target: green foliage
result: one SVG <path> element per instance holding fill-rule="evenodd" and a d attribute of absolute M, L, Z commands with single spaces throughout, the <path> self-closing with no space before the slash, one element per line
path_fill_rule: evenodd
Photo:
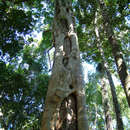
<path fill-rule="evenodd" d="M 1 112 L 0 119 L 0 128 L 21 130 L 22 129 L 33 129 L 38 130 L 40 129 L 41 119 L 44 103 L 45 98 L 49 79 L 48 73 L 47 62 L 46 57 L 43 58 L 43 50 L 40 49 L 40 46 L 29 45 L 28 43 L 33 43 L 35 38 L 31 37 L 31 33 L 34 28 L 34 24 L 37 19 L 34 20 L 34 17 L 37 17 L 33 11 L 28 9 L 27 5 L 31 5 L 31 3 L 26 3 L 25 2 L 26 6 L 20 3 L 22 1 L 16 1 L 13 3 L 8 1 L 4 2 L 2 1 L 0 4 L 0 12 L 1 16 L 0 23 L 0 52 L 1 50 L 0 57 L 0 114 Z M 40 10 L 41 7 L 37 8 Z M 39 18 L 41 16 L 38 16 L 38 20 Z M 9 54 L 9 59 L 7 58 Z"/>
<path fill-rule="evenodd" d="M 90 129 L 96 128 L 98 130 L 102 130 L 104 129 L 104 125 L 105 121 L 104 118 L 103 114 L 104 115 L 103 111 L 102 100 L 101 88 L 98 84 L 98 79 L 96 75 L 94 74 L 89 73 L 89 80 L 87 84 L 86 85 L 86 101 L 88 117 L 90 126 Z"/>
<path fill-rule="evenodd" d="M 45 48 L 49 48 L 52 44 L 53 41 L 52 36 L 52 31 L 50 30 L 46 30 L 48 31 L 43 31 L 42 36 L 43 36 L 41 41 L 40 48 L 43 50 L 45 50 Z"/>
<path fill-rule="evenodd" d="M 34 76 L 32 77 L 24 73 L 20 73 L 22 68 L 15 69 L 15 71 L 13 71 L 14 67 L 10 65 L 6 66 L 5 63 L 1 62 L 0 65 L 1 69 L 0 82 L 0 105 L 1 111 L 3 115 L 0 119 L 0 123 L 2 124 L 2 128 L 3 127 L 15 129 L 19 129 L 17 130 L 23 129 L 27 127 L 28 129 L 30 128 L 34 128 L 38 129 L 40 125 L 40 120 L 39 120 L 43 110 L 43 108 L 45 97 L 47 91 L 48 81 L 49 79 L 48 75 L 44 74 L 40 74 L 35 78 Z M 9 125 L 13 124 L 13 126 L 12 127 Z"/>
<path fill-rule="evenodd" d="M 122 116 L 126 116 L 129 120 L 130 117 L 129 114 L 130 116 L 130 114 L 127 113 L 130 113 L 130 112 L 126 98 L 126 97 L 123 89 L 120 85 L 116 87 L 117 96 L 119 97 L 120 107 L 121 105 L 121 110 L 123 114 Z"/>
<path fill-rule="evenodd" d="M 34 19 L 32 17 L 31 11 L 26 11 L 22 9 L 20 9 L 16 6 L 12 7 L 10 3 L 9 5 L 7 2 L 2 2 L 4 1 L 0 2 L 0 12 L 1 16 L 0 23 L 0 51 L 1 49 L 3 53 L 3 57 L 7 52 L 10 56 L 11 57 L 16 56 L 16 53 L 20 51 L 23 47 L 23 46 L 26 42 L 25 38 L 24 36 L 28 34 L 32 31 L 34 24 Z"/>

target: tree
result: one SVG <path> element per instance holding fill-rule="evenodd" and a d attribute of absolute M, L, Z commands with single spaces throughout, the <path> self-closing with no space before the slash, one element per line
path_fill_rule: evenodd
<path fill-rule="evenodd" d="M 103 20 L 104 30 L 106 31 L 107 37 L 112 48 L 112 53 L 114 57 L 116 64 L 119 76 L 125 92 L 126 96 L 129 106 L 130 106 L 130 83 L 129 85 L 130 81 L 130 75 L 128 73 L 127 67 L 125 61 L 121 52 L 121 49 L 119 44 L 118 43 L 116 38 L 115 37 L 114 30 L 113 32 L 113 27 L 112 27 L 109 15 L 107 11 L 107 7 L 105 5 L 104 0 L 99 0 L 100 7 L 102 14 Z"/>
<path fill-rule="evenodd" d="M 108 69 L 108 67 L 104 54 L 101 44 L 100 36 L 99 31 L 97 26 L 95 26 L 95 33 L 97 40 L 97 44 L 100 54 L 102 58 L 102 63 L 104 64 L 98 64 L 101 66 L 97 66 L 101 68 L 99 69 L 98 67 L 98 70 L 100 70 L 100 72 L 103 72 L 104 69 L 106 73 L 108 78 L 111 90 L 111 92 L 113 100 L 113 104 L 116 115 L 117 126 L 119 130 L 124 130 L 123 126 L 123 122 L 122 120 L 120 106 L 118 102 L 117 96 L 114 83 L 113 82 L 112 76 L 111 75 Z M 95 25 L 97 21 L 97 16 L 95 19 Z M 103 87 L 104 83 L 102 80 L 102 85 Z M 109 128 L 110 126 L 108 125 L 108 129 L 111 129 Z M 111 118 L 107 119 L 110 120 L 110 119 Z"/>
<path fill-rule="evenodd" d="M 102 93 L 102 97 L 104 109 L 105 117 L 106 126 L 107 130 L 113 130 L 112 122 L 112 118 L 110 112 L 110 103 L 108 93 L 107 85 L 105 79 L 106 78 L 101 78 L 101 83 Z"/>
<path fill-rule="evenodd" d="M 60 130 L 60 129 L 81 130 L 88 130 L 87 120 L 86 116 L 85 101 L 84 82 L 83 81 L 82 72 L 80 62 L 80 57 L 79 52 L 78 41 L 77 36 L 75 32 L 75 26 L 74 20 L 75 22 L 72 12 L 72 1 L 68 0 L 55 0 L 55 14 L 53 24 L 53 32 L 54 40 L 53 38 L 54 43 L 53 44 L 55 48 L 54 64 L 53 67 L 51 78 L 49 83 L 47 95 L 45 105 L 45 109 L 43 115 L 42 128 L 40 129 L 45 130 L 51 130 L 55 129 Z"/>
<path fill-rule="evenodd" d="M 93 4 L 92 1 L 87 0 L 89 1 L 78 0 L 80 1 L 78 5 L 75 6 L 78 6 L 76 11 L 79 12 L 75 14 L 77 14 L 80 25 L 79 26 L 79 32 L 78 32 L 80 40 L 79 40 L 81 48 L 84 53 L 83 54 L 83 59 L 84 57 L 85 61 L 89 61 L 91 64 L 94 60 L 94 62 L 100 62 L 102 61 L 102 57 L 97 49 L 97 46 L 94 44 L 97 43 L 97 39 L 93 34 L 95 29 L 92 27 L 94 27 L 93 22 L 94 16 L 92 16 L 93 12 L 95 14 L 96 10 L 98 12 L 100 12 L 99 5 L 98 7 L 99 3 L 98 1 L 95 1 L 96 4 Z M 111 54 L 111 48 L 106 39 L 105 35 L 103 33 L 105 32 L 101 29 L 100 28 L 101 36 L 101 40 L 103 44 L 101 45 L 103 52 L 104 50 L 106 60 L 109 64 L 109 67 L 111 67 L 113 73 L 115 70 L 112 57 Z M 115 10 L 119 7 L 117 6 L 110 6 L 111 7 L 107 8 L 107 11 L 109 11 L 108 15 L 110 15 L 113 17 L 108 19 L 110 20 L 114 20 L 111 22 L 111 26 L 112 24 L 114 29 L 114 26 L 116 29 L 114 31 L 119 28 L 116 28 L 117 27 L 122 26 L 123 20 L 116 17 L 116 13 L 117 15 L 119 10 Z M 100 19 L 97 23 L 97 25 L 101 25 L 103 24 L 103 20 Z M 104 1 L 108 4 L 108 3 L 112 5 L 113 1 L 106 1 L 108 0 Z M 87 24 L 87 21 L 91 21 L 91 23 Z M 99 18 L 101 18 L 101 15 L 99 15 Z M 119 19 L 117 23 L 117 18 Z M 122 122 L 121 120 L 119 121 Z M 125 3 L 124 1 L 123 3 Z M 111 13 L 110 11 L 111 9 Z M 121 29 L 120 31 L 122 31 Z M 119 123 L 121 124 L 123 123 Z M 94 8 L 95 7 L 97 8 Z M 124 20 L 124 17 L 123 18 Z M 117 38 L 117 35 L 116 36 Z M 123 45 L 122 46 L 123 48 Z"/>

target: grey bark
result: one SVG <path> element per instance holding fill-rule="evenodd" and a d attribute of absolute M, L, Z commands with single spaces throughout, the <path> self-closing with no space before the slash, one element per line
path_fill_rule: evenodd
<path fill-rule="evenodd" d="M 115 37 L 112 25 L 111 24 L 109 15 L 107 11 L 107 9 L 105 5 L 104 0 L 99 0 L 100 8 L 102 13 L 103 21 L 104 29 L 106 32 L 108 40 L 112 48 L 112 52 L 115 60 L 118 72 L 122 85 L 124 89 L 124 91 L 126 95 L 127 101 L 130 108 L 130 75 L 128 74 L 128 70 L 125 62 L 123 58 L 123 56 L 121 52 L 120 47 Z"/>
<path fill-rule="evenodd" d="M 86 104 L 85 97 L 84 84 L 81 66 L 80 63 L 80 54 L 78 44 L 78 40 L 77 35 L 75 31 L 75 21 L 73 15 L 72 8 L 72 4 L 71 0 L 55 0 L 55 13 L 53 25 L 54 47 L 55 47 L 54 62 L 51 78 L 49 83 L 47 95 L 45 103 L 45 109 L 43 115 L 42 125 L 41 130 L 88 130 L 88 127 L 86 113 L 86 107 L 85 109 Z"/>
<path fill-rule="evenodd" d="M 113 130 L 112 122 L 112 118 L 110 114 L 110 105 L 109 101 L 110 103 L 108 94 L 107 85 L 104 77 L 103 79 L 102 77 L 101 81 L 102 95 L 103 104 L 105 116 L 106 128 L 108 130 Z"/>

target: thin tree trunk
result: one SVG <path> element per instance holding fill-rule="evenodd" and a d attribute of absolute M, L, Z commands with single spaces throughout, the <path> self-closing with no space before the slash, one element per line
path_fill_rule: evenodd
<path fill-rule="evenodd" d="M 113 82 L 113 80 L 109 71 L 105 68 L 106 70 L 108 79 L 110 84 L 112 96 L 113 102 L 114 107 L 116 115 L 117 125 L 118 130 L 124 130 L 123 125 L 123 123 L 120 109 L 120 105 L 119 105 L 116 93 L 115 86 Z"/>
<path fill-rule="evenodd" d="M 75 33 L 74 22 L 75 21 L 72 12 L 72 4 L 71 0 L 55 0 L 55 12 L 53 28 L 54 42 L 55 50 L 54 63 L 51 78 L 49 83 L 47 95 L 45 105 L 45 109 L 43 115 L 42 125 L 41 130 L 88 130 L 87 120 L 86 115 L 86 110 L 85 108 L 86 104 L 85 97 L 84 84 L 81 67 L 80 62 L 80 57 L 78 43 L 77 34 Z"/>
<path fill-rule="evenodd" d="M 110 114 L 110 110 L 109 99 L 108 95 L 107 88 L 104 77 L 105 75 L 106 74 L 102 74 L 104 75 L 101 79 L 102 94 L 103 105 L 104 109 L 105 117 L 106 129 L 109 130 L 113 130 L 112 122 L 112 118 Z M 103 61 L 104 59 L 104 55 L 103 51 L 101 47 L 101 43 L 99 33 L 98 28 L 96 24 L 97 24 L 97 12 L 95 16 L 95 22 L 94 20 L 95 24 L 94 22 L 95 26 L 95 32 L 97 41 L 97 45 L 102 58 Z M 103 63 L 104 65 L 104 60 Z"/>
<path fill-rule="evenodd" d="M 102 63 L 103 63 L 102 65 L 105 71 L 106 71 L 110 86 L 111 90 L 111 91 L 113 102 L 114 109 L 116 114 L 116 118 L 118 130 L 124 130 L 123 125 L 122 117 L 121 116 L 120 105 L 119 105 L 116 93 L 115 86 L 113 82 L 113 80 L 107 66 L 107 64 L 104 54 L 101 44 L 100 37 L 99 33 L 98 28 L 96 25 L 97 21 L 97 18 L 95 18 L 95 32 L 97 40 L 97 44 L 100 54 L 102 58 Z M 109 126 L 110 125 L 110 121 L 109 124 L 105 124 Z M 110 130 L 111 130 L 110 128 L 106 128 Z M 110 127 L 112 128 L 112 126 Z"/>
<path fill-rule="evenodd" d="M 121 52 L 120 47 L 114 35 L 114 32 L 111 24 L 110 21 L 109 15 L 106 8 L 105 4 L 103 0 L 99 0 L 100 8 L 102 13 L 104 28 L 105 32 L 106 30 L 107 37 L 112 48 L 112 51 L 116 64 L 119 76 L 123 87 L 126 95 L 127 101 L 129 105 L 130 108 L 130 75 L 128 73 L 127 67 L 123 58 L 123 56 Z"/>
<path fill-rule="evenodd" d="M 105 116 L 106 128 L 108 130 L 113 130 L 112 122 L 112 118 L 110 114 L 110 110 L 109 99 L 107 87 L 104 77 L 103 79 L 102 77 L 101 81 L 102 95 L 103 104 Z"/>

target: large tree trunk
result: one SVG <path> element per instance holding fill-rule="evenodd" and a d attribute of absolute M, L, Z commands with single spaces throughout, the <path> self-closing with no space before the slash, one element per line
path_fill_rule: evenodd
<path fill-rule="evenodd" d="M 124 130 L 123 125 L 123 123 L 120 109 L 120 105 L 119 105 L 116 93 L 115 86 L 113 82 L 113 80 L 110 73 L 108 69 L 107 61 L 106 61 L 102 47 L 99 33 L 98 28 L 96 25 L 97 21 L 97 18 L 95 18 L 95 33 L 97 41 L 97 46 L 99 50 L 100 54 L 102 58 L 102 61 L 103 65 L 102 63 L 103 71 L 104 69 L 106 73 L 108 78 L 111 90 L 111 91 L 113 102 L 114 109 L 116 114 L 116 118 L 118 130 Z M 111 130 L 112 126 L 111 127 L 110 129 L 109 125 L 110 127 L 110 122 L 108 123 L 107 121 L 110 121 L 110 116 L 107 120 L 107 116 L 106 118 L 106 125 L 108 125 L 107 129 L 110 130 Z M 106 107 L 105 113 L 108 111 Z M 105 101 L 105 96 L 104 99 Z M 108 115 L 104 115 L 106 116 Z"/>
<path fill-rule="evenodd" d="M 45 109 L 43 115 L 42 126 L 41 130 L 88 130 L 88 129 L 85 106 L 86 106 L 85 96 L 84 85 L 81 66 L 80 63 L 80 54 L 78 44 L 77 34 L 75 33 L 74 18 L 72 12 L 72 4 L 71 0 L 55 0 L 55 12 L 53 28 L 54 42 L 55 50 L 54 63 L 51 78 L 49 83 L 47 95 L 45 105 Z"/>
<path fill-rule="evenodd" d="M 110 22 L 109 14 L 108 13 L 105 5 L 104 0 L 99 0 L 100 7 L 101 9 L 102 15 L 104 22 L 103 20 L 104 28 L 105 29 L 110 45 L 111 43 L 112 51 L 116 64 L 119 76 L 125 92 L 126 96 L 129 106 L 130 108 L 130 74 L 129 76 L 128 72 L 125 62 L 123 58 L 123 56 L 120 50 L 120 47 L 114 35 L 113 27 L 112 26 Z"/>
<path fill-rule="evenodd" d="M 105 81 L 105 78 L 102 78 L 101 81 L 102 95 L 103 104 L 105 116 L 106 128 L 108 130 L 113 130 L 112 122 L 112 118 L 110 114 L 110 107 L 109 98 L 108 94 L 107 85 Z"/>

